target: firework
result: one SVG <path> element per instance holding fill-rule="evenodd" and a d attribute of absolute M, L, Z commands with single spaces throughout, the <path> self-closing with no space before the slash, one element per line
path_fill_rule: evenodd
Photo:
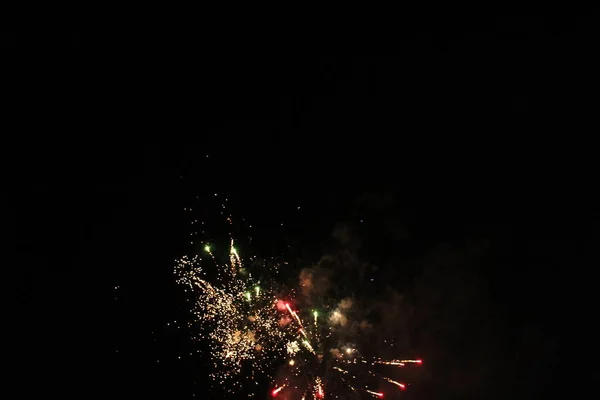
<path fill-rule="evenodd" d="M 175 271 L 178 283 L 186 285 L 192 292 L 194 321 L 199 323 L 198 339 L 210 341 L 214 370 L 211 376 L 222 387 L 239 388 L 244 377 L 253 379 L 257 373 L 270 377 L 275 365 L 285 365 L 287 372 L 275 380 L 270 393 L 273 398 L 323 399 L 333 392 L 327 388 L 334 381 L 340 382 L 346 390 L 363 394 L 370 397 L 383 398 L 385 393 L 381 389 L 386 385 L 395 390 L 405 390 L 408 384 L 393 379 L 379 371 L 375 372 L 376 368 L 397 368 L 423 364 L 419 359 L 389 360 L 363 358 L 359 350 L 352 346 L 346 346 L 341 349 L 327 347 L 334 341 L 334 326 L 346 324 L 347 318 L 343 311 L 351 306 L 347 304 L 327 313 L 325 306 L 321 309 L 297 309 L 294 305 L 299 303 L 294 299 L 294 290 L 284 290 L 274 283 L 277 270 L 261 265 L 255 271 L 245 266 L 241 256 L 231 240 L 227 262 L 220 265 L 208 244 L 204 246 L 205 256 L 184 257 L 176 264 Z M 371 387 L 365 383 L 364 376 L 371 376 L 377 383 L 377 387 Z M 203 266 L 207 260 L 215 268 L 208 273 Z"/>
<path fill-rule="evenodd" d="M 211 261 L 217 265 L 216 271 L 211 271 L 215 277 L 214 281 L 208 282 L 207 273 L 202 266 L 204 261 L 201 256 L 183 257 L 176 265 L 175 270 L 177 282 L 187 286 L 193 294 L 193 313 L 195 321 L 199 323 L 198 339 L 208 340 L 211 345 L 211 353 L 214 363 L 212 378 L 221 384 L 235 385 L 240 383 L 239 376 L 244 366 L 248 366 L 252 376 L 256 373 L 267 373 L 267 368 L 272 361 L 279 359 L 285 351 L 281 349 L 281 343 L 285 343 L 287 332 L 280 329 L 277 310 L 274 303 L 275 297 L 272 288 L 260 286 L 260 281 L 253 276 L 252 272 L 244 268 L 241 258 L 232 240 L 229 253 L 229 263 L 219 266 L 210 246 L 206 245 L 204 249 Z"/>
<path fill-rule="evenodd" d="M 280 382 L 275 382 L 275 388 L 272 392 L 273 397 L 284 395 L 286 390 L 296 389 L 296 396 L 291 395 L 285 398 L 320 399 L 325 398 L 328 392 L 326 388 L 327 382 L 338 380 L 348 390 L 377 398 L 384 398 L 384 392 L 376 390 L 361 382 L 360 375 L 367 375 L 376 378 L 376 382 L 382 382 L 384 386 L 388 384 L 395 386 L 394 390 L 405 390 L 408 385 L 373 370 L 379 365 L 395 368 L 422 364 L 422 360 L 418 359 L 389 360 L 377 359 L 364 359 L 357 348 L 349 346 L 341 350 L 334 348 L 327 348 L 325 343 L 332 335 L 332 325 L 322 325 L 318 323 L 319 311 L 298 311 L 293 308 L 288 301 L 278 308 L 290 316 L 291 323 L 284 327 L 289 331 L 296 334 L 296 338 L 287 344 L 289 360 L 287 364 L 290 374 Z M 335 322 L 346 318 L 340 310 L 333 310 L 328 321 Z M 302 315 L 312 315 L 313 319 L 312 324 L 304 324 Z M 292 385 L 292 381 L 298 382 L 299 377 L 301 384 Z"/>

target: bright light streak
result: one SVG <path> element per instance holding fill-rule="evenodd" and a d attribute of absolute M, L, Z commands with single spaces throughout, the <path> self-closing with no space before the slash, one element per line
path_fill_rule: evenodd
<path fill-rule="evenodd" d="M 283 385 L 277 388 L 272 391 L 272 397 L 276 397 L 278 394 L 286 385 Z"/>
<path fill-rule="evenodd" d="M 312 353 L 314 353 L 314 349 L 313 348 L 308 340 L 304 340 L 303 343 Z"/>
<path fill-rule="evenodd" d="M 402 390 L 404 390 L 406 389 L 406 385 L 405 384 L 391 379 L 386 377 L 383 377 L 383 379 L 384 379 L 390 383 L 391 383 L 397 386 Z"/>
<path fill-rule="evenodd" d="M 319 398 L 323 398 L 324 396 L 321 379 L 318 376 L 315 380 L 315 382 L 317 389 L 317 397 Z"/>

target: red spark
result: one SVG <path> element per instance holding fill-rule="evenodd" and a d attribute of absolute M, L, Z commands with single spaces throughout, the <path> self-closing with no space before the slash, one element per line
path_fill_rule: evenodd
<path fill-rule="evenodd" d="M 286 386 L 284 385 L 280 387 L 273 390 L 272 393 L 272 397 L 276 397 L 281 390 Z"/>
<path fill-rule="evenodd" d="M 281 311 L 285 311 L 287 308 L 288 307 L 288 303 L 282 300 L 278 300 L 276 305 L 278 310 Z"/>
<path fill-rule="evenodd" d="M 323 399 L 324 395 L 321 385 L 319 383 L 318 390 L 318 397 Z"/>

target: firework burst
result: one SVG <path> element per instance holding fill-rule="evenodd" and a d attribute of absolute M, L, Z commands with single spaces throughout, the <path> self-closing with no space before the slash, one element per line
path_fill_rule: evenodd
<path fill-rule="evenodd" d="M 407 383 L 397 381 L 386 375 L 386 368 L 401 368 L 411 365 L 422 365 L 422 359 L 389 360 L 364 358 L 355 346 L 347 345 L 340 349 L 328 346 L 334 341 L 331 322 L 347 318 L 339 309 L 330 312 L 328 318 L 320 319 L 320 312 L 316 310 L 297 311 L 287 302 L 279 302 L 278 308 L 288 313 L 292 322 L 286 327 L 291 333 L 296 332 L 296 339 L 287 345 L 288 349 L 293 347 L 294 351 L 288 351 L 288 373 L 275 382 L 275 386 L 271 393 L 272 397 L 281 397 L 287 399 L 322 399 L 334 393 L 338 399 L 341 392 L 348 391 L 382 399 L 385 395 L 381 387 L 392 385 L 394 390 L 406 390 Z M 336 387 L 335 391 L 329 390 L 329 386 Z M 380 371 L 380 365 L 385 371 Z M 286 390 L 291 392 L 286 395 Z"/>
<path fill-rule="evenodd" d="M 276 365 L 285 365 L 287 372 L 280 372 L 274 381 L 270 396 L 288 399 L 323 399 L 333 393 L 348 391 L 378 398 L 385 397 L 379 387 L 387 385 L 396 390 L 406 390 L 406 383 L 395 380 L 378 370 L 378 368 L 400 368 L 411 364 L 420 365 L 422 360 L 401 360 L 365 359 L 354 345 L 346 345 L 339 349 L 330 344 L 339 342 L 334 336 L 333 326 L 347 320 L 343 307 L 333 310 L 325 308 L 297 309 L 293 290 L 284 290 L 274 283 L 278 272 L 278 266 L 270 267 L 262 264 L 254 270 L 245 266 L 231 239 L 227 263 L 219 264 L 209 245 L 204 246 L 205 256 L 184 257 L 176 264 L 175 271 L 178 283 L 185 285 L 192 291 L 194 320 L 199 324 L 198 339 L 209 340 L 214 367 L 211 376 L 221 387 L 240 388 L 243 378 L 256 379 L 256 373 L 269 378 Z M 209 274 L 202 266 L 207 261 L 217 268 Z M 209 282 L 208 275 L 215 276 Z"/>
<path fill-rule="evenodd" d="M 185 285 L 193 292 L 193 315 L 199 324 L 198 339 L 207 339 L 211 345 L 211 353 L 214 363 L 212 378 L 221 384 L 239 386 L 239 376 L 245 366 L 249 367 L 250 374 L 260 373 L 265 374 L 270 363 L 281 357 L 282 350 L 280 344 L 286 340 L 287 331 L 279 329 L 278 315 L 275 305 L 275 295 L 272 286 L 261 286 L 260 280 L 255 277 L 260 275 L 245 268 L 232 239 L 229 254 L 229 262 L 220 266 L 208 245 L 203 247 L 211 263 L 217 266 L 216 271 L 211 271 L 215 276 L 214 281 L 207 281 L 207 273 L 202 266 L 207 257 L 196 256 L 192 258 L 184 257 L 176 264 L 175 271 L 178 283 Z M 276 273 L 276 267 L 268 271 Z M 268 267 L 263 266 L 263 273 Z"/>

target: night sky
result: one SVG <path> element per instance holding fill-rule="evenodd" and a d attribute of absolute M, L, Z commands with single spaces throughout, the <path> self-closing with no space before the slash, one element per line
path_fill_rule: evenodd
<path fill-rule="evenodd" d="M 374 352 L 385 337 L 393 337 L 409 354 L 426 360 L 405 397 L 413 399 L 487 399 L 544 398 L 573 391 L 583 377 L 563 360 L 574 355 L 588 333 L 564 339 L 591 312 L 593 268 L 598 266 L 598 222 L 595 129 L 597 75 L 589 17 L 499 16 L 459 27 L 435 24 L 408 29 L 381 55 L 323 52 L 229 51 L 204 48 L 194 35 L 134 35 L 70 33 L 37 35 L 4 32 L 1 45 L 14 55 L 10 105 L 4 109 L 15 138 L 5 150 L 11 191 L 9 215 L 18 255 L 14 318 L 16 355 L 13 367 L 22 396 L 42 394 L 71 398 L 220 398 L 217 390 L 209 393 L 208 360 L 193 353 L 203 344 L 193 344 L 185 323 L 190 314 L 173 274 L 174 260 L 194 250 L 191 219 L 201 220 L 207 238 L 226 237 L 222 203 L 235 220 L 235 237 L 252 238 L 252 251 L 265 257 L 280 256 L 294 264 L 290 279 L 304 266 L 319 265 L 321 258 L 351 252 L 369 265 L 367 285 L 353 288 L 351 278 L 341 291 L 362 292 L 375 304 L 390 304 L 379 318 L 382 330 L 371 339 Z"/>

